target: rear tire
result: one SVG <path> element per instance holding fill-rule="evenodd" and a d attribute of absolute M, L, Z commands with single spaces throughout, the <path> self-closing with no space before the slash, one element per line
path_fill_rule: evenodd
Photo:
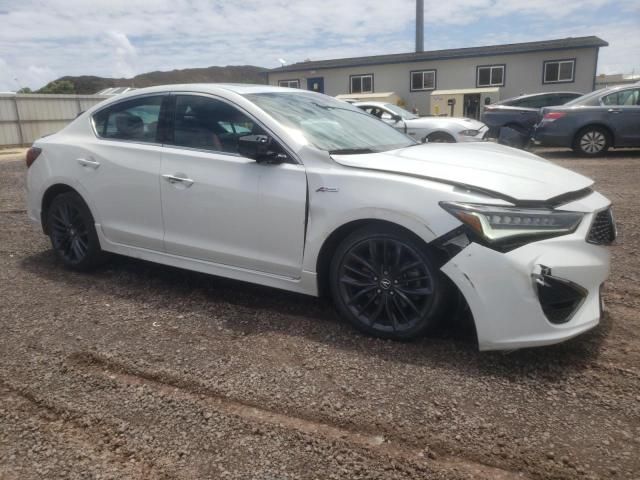
<path fill-rule="evenodd" d="M 456 143 L 455 138 L 449 134 L 444 132 L 434 132 L 426 136 L 427 142 L 432 143 Z"/>
<path fill-rule="evenodd" d="M 54 198 L 47 212 L 47 226 L 52 246 L 58 258 L 63 262 L 66 267 L 79 271 L 87 271 L 96 267 L 104 260 L 105 256 L 100 247 L 99 240 L 96 232 L 94 219 L 88 207 L 81 197 L 76 192 L 69 192 L 58 195 Z"/>
<path fill-rule="evenodd" d="M 590 157 L 594 157 L 602 155 L 607 152 L 611 145 L 611 137 L 609 132 L 605 128 L 594 126 L 592 127 L 586 127 L 579 131 L 574 140 L 573 146 L 573 150 L 580 155 Z"/>
<path fill-rule="evenodd" d="M 408 340 L 421 336 L 436 325 L 444 299 L 445 283 L 425 245 L 418 239 L 400 230 L 388 227 L 370 226 L 355 231 L 339 244 L 331 262 L 329 282 L 334 303 L 341 316 L 352 324 L 356 329 L 373 336 L 398 340 Z"/>

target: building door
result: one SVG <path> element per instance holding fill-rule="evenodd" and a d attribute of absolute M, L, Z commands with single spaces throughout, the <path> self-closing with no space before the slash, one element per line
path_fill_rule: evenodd
<path fill-rule="evenodd" d="M 314 77 L 312 78 L 308 78 L 307 81 L 307 90 L 308 90 L 320 93 L 324 93 L 324 78 L 322 77 Z"/>
<path fill-rule="evenodd" d="M 463 106 L 464 104 L 463 112 L 463 116 L 467 118 L 479 119 L 480 109 L 480 94 L 465 94 L 463 100 Z"/>

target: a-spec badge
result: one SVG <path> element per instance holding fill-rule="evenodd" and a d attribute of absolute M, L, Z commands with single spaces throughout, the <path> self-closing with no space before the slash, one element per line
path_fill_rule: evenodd
<path fill-rule="evenodd" d="M 324 187 L 324 186 L 319 188 L 315 191 L 318 192 L 322 193 L 325 192 L 330 192 L 335 193 L 339 192 L 339 189 L 334 187 Z"/>

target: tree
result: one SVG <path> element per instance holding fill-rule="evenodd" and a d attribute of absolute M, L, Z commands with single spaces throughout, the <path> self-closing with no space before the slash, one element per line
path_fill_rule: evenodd
<path fill-rule="evenodd" d="M 66 80 L 57 80 L 52 82 L 51 82 L 44 87 L 39 90 L 38 89 L 38 93 L 53 94 L 75 94 L 75 87 L 72 81 Z"/>
<path fill-rule="evenodd" d="M 21 87 L 17 92 L 17 93 L 22 94 L 26 94 L 33 93 L 33 91 L 28 87 Z"/>

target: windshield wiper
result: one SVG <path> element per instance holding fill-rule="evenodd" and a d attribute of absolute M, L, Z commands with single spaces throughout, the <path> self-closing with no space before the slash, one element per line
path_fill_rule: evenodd
<path fill-rule="evenodd" d="M 375 153 L 376 151 L 370 148 L 344 148 L 346 149 L 342 149 L 330 150 L 329 153 L 330 155 L 337 154 L 356 154 Z"/>

